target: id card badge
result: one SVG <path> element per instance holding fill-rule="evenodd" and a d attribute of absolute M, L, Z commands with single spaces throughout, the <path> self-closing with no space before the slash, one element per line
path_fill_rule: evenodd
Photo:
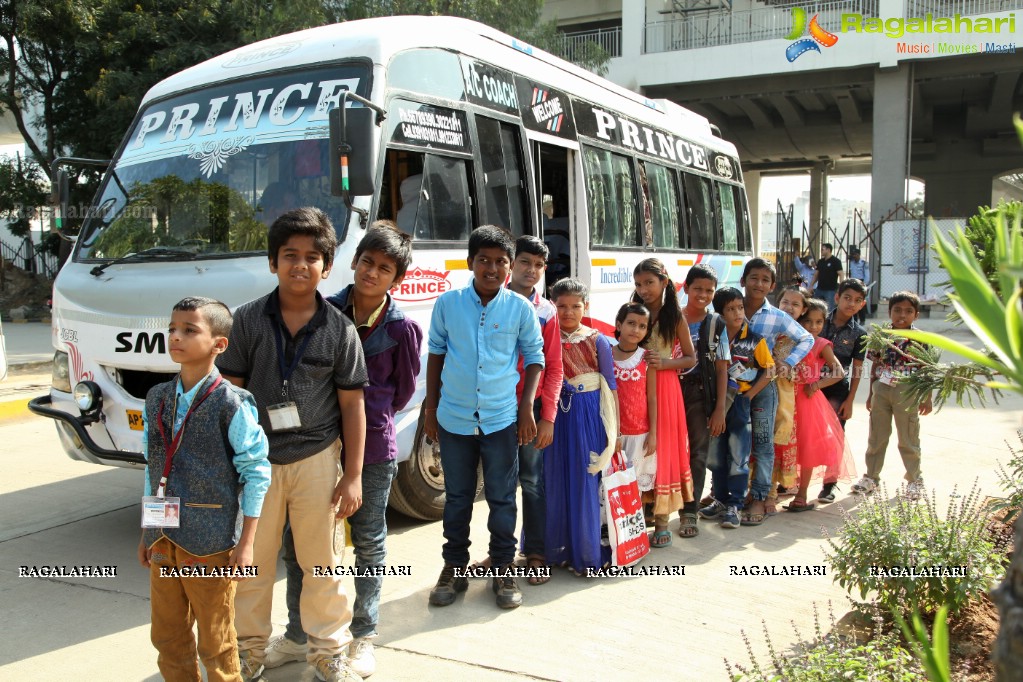
<path fill-rule="evenodd" d="M 180 528 L 180 498 L 174 497 L 168 497 L 144 496 L 142 502 L 142 528 Z"/>
<path fill-rule="evenodd" d="M 278 433 L 283 432 L 293 431 L 301 428 L 301 422 L 296 402 L 288 401 L 277 404 L 268 406 L 267 410 L 270 421 L 272 432 Z"/>

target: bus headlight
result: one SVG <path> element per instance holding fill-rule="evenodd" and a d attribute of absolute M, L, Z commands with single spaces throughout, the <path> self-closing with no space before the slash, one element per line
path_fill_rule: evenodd
<path fill-rule="evenodd" d="M 76 403 L 83 414 L 87 414 L 97 412 L 102 405 L 102 395 L 100 387 L 94 382 L 90 381 L 82 381 L 77 384 L 74 389 L 74 398 Z"/>
<path fill-rule="evenodd" d="M 51 385 L 53 389 L 66 393 L 71 393 L 72 389 L 70 381 L 69 361 L 67 352 L 55 351 L 51 376 Z"/>

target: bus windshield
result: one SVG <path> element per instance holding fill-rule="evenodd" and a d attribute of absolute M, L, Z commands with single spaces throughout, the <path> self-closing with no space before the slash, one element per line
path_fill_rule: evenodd
<path fill-rule="evenodd" d="M 331 196 L 329 174 L 328 112 L 346 89 L 364 95 L 368 87 L 368 69 L 360 64 L 349 64 L 228 83 L 163 99 L 148 106 L 138 118 L 102 188 L 96 207 L 89 212 L 78 243 L 76 260 L 113 260 L 132 254 L 179 252 L 192 259 L 266 254 L 268 228 L 281 213 L 303 206 L 316 206 L 327 213 L 340 233 L 348 222 L 348 211 L 340 197 Z"/>

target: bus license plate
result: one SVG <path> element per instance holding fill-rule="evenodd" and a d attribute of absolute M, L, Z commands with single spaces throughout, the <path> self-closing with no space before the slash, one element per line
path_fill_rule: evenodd
<path fill-rule="evenodd" d="M 142 412 L 137 410 L 126 410 L 126 414 L 129 427 L 132 430 L 143 431 L 143 425 Z"/>

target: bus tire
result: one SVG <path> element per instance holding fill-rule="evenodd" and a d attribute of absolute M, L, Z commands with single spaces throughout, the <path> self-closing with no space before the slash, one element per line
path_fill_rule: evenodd
<path fill-rule="evenodd" d="M 444 479 L 440 456 L 440 445 L 426 436 L 421 419 L 416 434 L 412 453 L 409 459 L 399 464 L 397 473 L 390 492 L 389 502 L 393 509 L 411 518 L 430 521 L 442 519 L 445 500 Z M 483 488 L 482 465 L 477 472 L 476 498 L 478 498 Z"/>

